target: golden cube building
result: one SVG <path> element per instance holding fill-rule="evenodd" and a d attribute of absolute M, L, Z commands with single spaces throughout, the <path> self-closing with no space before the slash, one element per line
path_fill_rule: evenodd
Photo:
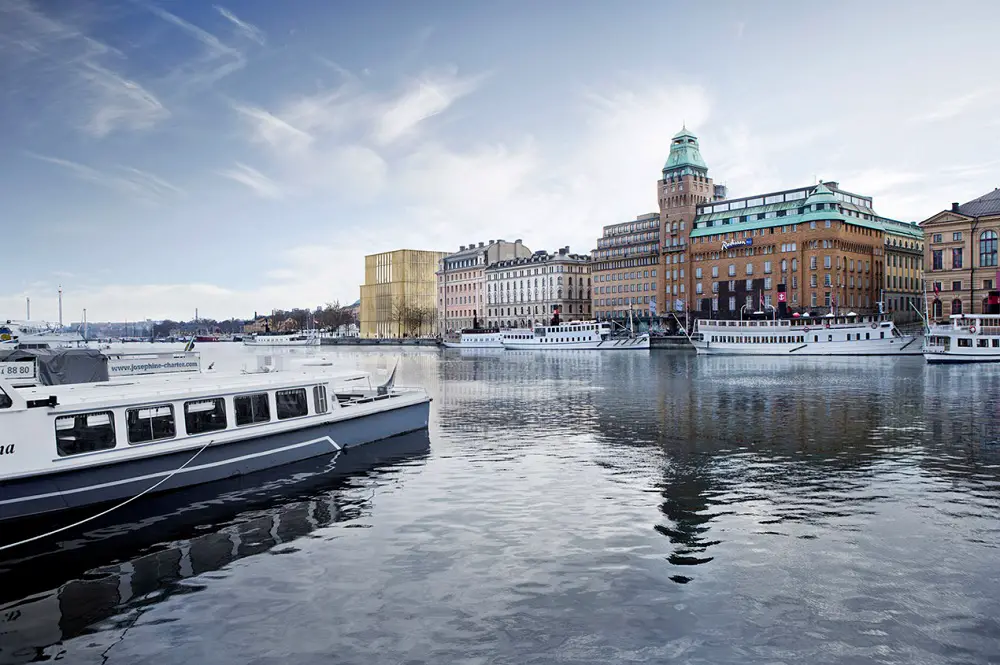
<path fill-rule="evenodd" d="M 360 336 L 365 337 L 378 337 L 387 338 L 428 336 L 434 333 L 436 321 L 436 292 L 438 263 L 447 252 L 402 249 L 365 256 L 365 284 L 361 285 L 360 312 Z"/>

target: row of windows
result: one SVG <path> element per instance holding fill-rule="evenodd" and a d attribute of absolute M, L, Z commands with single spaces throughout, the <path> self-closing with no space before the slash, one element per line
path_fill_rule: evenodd
<path fill-rule="evenodd" d="M 57 417 L 55 421 L 56 447 L 59 456 L 68 456 L 115 448 L 117 444 L 113 411 L 101 411 Z M 160 404 L 125 410 L 126 440 L 131 445 L 174 439 L 178 433 L 173 404 Z M 224 430 L 228 427 L 225 398 L 220 397 L 183 402 L 185 432 L 190 436 Z M 236 427 L 242 427 L 271 421 L 270 393 L 263 392 L 232 397 Z M 275 391 L 275 418 L 282 420 L 308 415 L 307 392 L 305 388 Z M 312 388 L 315 414 L 327 413 L 329 408 L 325 386 L 319 385 Z"/>
<path fill-rule="evenodd" d="M 637 279 L 644 279 L 657 276 L 657 269 L 650 270 L 605 274 L 596 275 L 596 281 L 600 282 L 617 281 Z"/>
<path fill-rule="evenodd" d="M 996 231 L 988 230 L 980 233 L 979 250 L 979 267 L 998 267 L 998 235 Z M 943 270 L 944 249 L 932 250 L 932 270 Z M 952 248 L 951 253 L 952 263 L 952 269 L 963 269 L 963 261 L 962 248 Z"/>
<path fill-rule="evenodd" d="M 606 287 L 597 287 L 597 294 L 604 294 L 628 292 L 643 291 L 656 291 L 656 282 L 648 282 L 646 283 L 637 283 Z"/>

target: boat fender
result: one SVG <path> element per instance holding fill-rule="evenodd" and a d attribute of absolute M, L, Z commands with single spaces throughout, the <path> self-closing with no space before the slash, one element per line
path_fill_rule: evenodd
<path fill-rule="evenodd" d="M 969 331 L 970 333 L 975 334 L 976 332 L 976 326 L 972 325 L 974 326 L 970 326 Z"/>

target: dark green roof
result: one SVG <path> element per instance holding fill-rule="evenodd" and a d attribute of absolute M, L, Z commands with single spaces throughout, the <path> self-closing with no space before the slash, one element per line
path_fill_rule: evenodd
<path fill-rule="evenodd" d="M 697 137 L 685 127 L 673 137 L 668 158 L 663 169 L 664 173 L 686 167 L 707 172 L 708 168 L 701 155 Z"/>

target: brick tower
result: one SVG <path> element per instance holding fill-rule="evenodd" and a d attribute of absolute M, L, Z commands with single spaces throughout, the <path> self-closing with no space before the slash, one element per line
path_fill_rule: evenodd
<path fill-rule="evenodd" d="M 682 318 L 681 313 L 691 309 L 692 304 L 689 300 L 690 278 L 689 254 L 687 244 L 689 234 L 693 227 L 698 205 L 716 200 L 723 200 L 726 195 L 724 186 L 715 186 L 708 174 L 708 168 L 701 156 L 697 137 L 685 127 L 672 138 L 670 151 L 657 186 L 661 225 L 661 266 L 664 279 L 658 281 L 662 286 L 658 287 L 658 307 L 660 315 L 672 319 L 669 314 L 672 310 Z"/>

